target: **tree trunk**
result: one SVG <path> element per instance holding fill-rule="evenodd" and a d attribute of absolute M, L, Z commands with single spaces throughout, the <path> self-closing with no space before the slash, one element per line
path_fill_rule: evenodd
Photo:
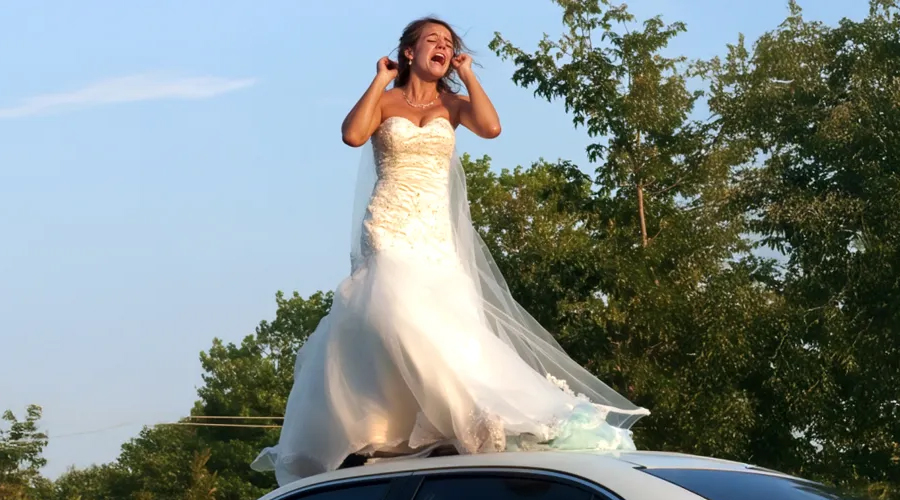
<path fill-rule="evenodd" d="M 640 225 L 642 244 L 645 248 L 648 244 L 648 239 L 644 207 L 643 184 L 642 182 L 638 182 L 637 187 L 637 192 L 638 206 Z"/>
<path fill-rule="evenodd" d="M 640 179 L 641 173 L 636 171 L 638 180 L 636 185 L 637 191 L 638 206 L 640 226 L 641 234 L 642 246 L 645 247 L 648 245 L 648 239 L 645 215 L 643 189 L 643 181 Z M 636 144 L 635 151 L 639 153 L 641 142 L 641 134 L 639 130 L 636 134 Z"/>

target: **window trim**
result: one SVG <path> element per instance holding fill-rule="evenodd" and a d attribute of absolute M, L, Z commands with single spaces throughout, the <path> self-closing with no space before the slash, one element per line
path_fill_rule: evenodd
<path fill-rule="evenodd" d="M 387 481 L 391 484 L 383 500 L 413 500 L 427 477 L 460 475 L 465 476 L 498 474 L 522 477 L 532 477 L 540 479 L 552 479 L 558 482 L 573 484 L 585 489 L 593 495 L 591 500 L 625 500 L 622 496 L 607 487 L 582 477 L 555 470 L 517 466 L 504 467 L 500 466 L 471 466 L 455 467 L 451 466 L 433 469 L 421 469 L 366 475 L 352 476 L 308 485 L 298 489 L 286 492 L 274 498 L 273 500 L 294 500 L 321 490 L 342 486 L 351 486 L 357 484 Z"/>
<path fill-rule="evenodd" d="M 319 483 L 310 484 L 295 490 L 288 491 L 274 498 L 273 500 L 295 500 L 322 490 L 330 490 L 337 487 L 351 487 L 354 485 L 360 485 L 368 483 L 376 483 L 387 482 L 389 486 L 387 492 L 382 500 L 391 500 L 395 493 L 398 483 L 402 485 L 404 478 L 408 478 L 412 473 L 411 471 L 398 472 L 368 475 L 355 476 L 344 478 L 336 479 Z"/>
<path fill-rule="evenodd" d="M 729 469 L 705 468 L 689 468 L 667 467 L 646 468 L 638 469 L 651 477 L 662 480 L 696 495 L 702 497 L 701 493 L 668 477 L 654 473 L 656 471 L 702 472 L 721 473 L 739 476 L 748 476 L 765 477 L 770 479 L 809 485 L 815 487 L 824 493 L 831 493 L 835 495 L 839 495 L 843 498 L 846 494 L 820 482 L 787 474 L 774 470 L 748 465 L 743 470 Z"/>
<path fill-rule="evenodd" d="M 531 478 L 546 480 L 550 478 L 554 482 L 577 486 L 591 494 L 593 500 L 625 500 L 609 488 L 590 480 L 572 474 L 554 470 L 516 466 L 507 467 L 487 466 L 485 467 L 454 467 L 420 470 L 413 471 L 409 480 L 416 482 L 413 495 L 402 500 L 413 500 L 416 494 L 426 479 L 431 477 L 452 476 L 479 476 L 502 475 L 510 477 Z"/>

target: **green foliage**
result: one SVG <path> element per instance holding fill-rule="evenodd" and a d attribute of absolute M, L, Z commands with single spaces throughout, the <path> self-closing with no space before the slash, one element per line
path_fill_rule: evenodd
<path fill-rule="evenodd" d="M 681 23 L 666 24 L 658 17 L 643 22 L 643 29 L 631 31 L 626 26 L 635 20 L 625 7 L 611 7 L 607 1 L 555 0 L 562 8 L 566 32 L 556 41 L 545 35 L 534 53 L 529 54 L 497 34 L 489 46 L 502 58 L 512 60 L 517 66 L 512 80 L 521 86 L 534 88 L 535 95 L 548 100 L 561 99 L 573 118 L 574 126 L 586 126 L 587 133 L 598 140 L 587 148 L 590 161 L 603 163 L 597 170 L 597 186 L 606 202 L 603 212 L 614 216 L 619 226 L 613 236 L 623 237 L 622 245 L 630 244 L 629 239 L 638 234 L 645 247 L 660 233 L 675 231 L 679 216 L 695 217 L 683 209 L 714 211 L 723 204 L 729 167 L 742 159 L 743 151 L 736 151 L 710 134 L 709 126 L 687 120 L 700 93 L 689 91 L 684 58 L 666 58 L 660 52 L 686 27 Z"/>
<path fill-rule="evenodd" d="M 797 419 L 798 429 L 822 448 L 806 457 L 810 472 L 850 485 L 875 480 L 882 495 L 900 496 L 900 463 L 898 459 L 900 363 L 900 132 L 900 10 L 894 1 L 873 1 L 869 17 L 859 22 L 842 20 L 836 28 L 805 20 L 798 5 L 792 2 L 791 14 L 778 29 L 764 35 L 749 50 L 742 41 L 731 47 L 725 59 L 711 61 L 703 67 L 713 84 L 709 107 L 717 114 L 724 140 L 747 143 L 760 158 L 739 171 L 742 207 L 750 215 L 751 229 L 762 236 L 762 243 L 786 252 L 788 259 L 784 284 L 785 298 L 795 309 L 792 348 L 805 366 L 814 366 L 818 374 L 797 387 L 807 401 Z"/>
<path fill-rule="evenodd" d="M 90 467 L 83 469 L 70 469 L 54 481 L 52 494 L 41 498 L 56 500 L 99 500 L 121 498 L 132 498 L 127 494 L 128 486 L 125 482 L 126 476 L 121 468 L 116 465 L 103 465 Z"/>
<path fill-rule="evenodd" d="M 583 194 L 563 204 L 555 202 L 559 189 L 531 202 L 515 202 L 537 212 L 502 217 L 583 231 L 581 251 L 560 265 L 553 244 L 517 241 L 507 232 L 492 233 L 504 223 L 495 210 L 472 212 L 492 220 L 480 223 L 495 248 L 527 246 L 537 251 L 525 257 L 510 251 L 497 258 L 505 272 L 528 287 L 552 282 L 553 267 L 582 272 L 581 286 L 547 298 L 556 308 L 543 323 L 556 326 L 573 354 L 655 414 L 638 425 L 638 439 L 644 446 L 737 458 L 819 478 L 850 487 L 868 483 L 886 498 L 898 494 L 898 403 L 900 300 L 898 236 L 900 232 L 900 163 L 897 156 L 900 125 L 900 18 L 896 2 L 873 2 L 871 16 L 860 23 L 845 20 L 834 28 L 805 21 L 796 2 L 782 27 L 761 37 L 751 52 L 740 39 L 725 58 L 682 68 L 683 60 L 663 58 L 659 52 L 684 26 L 650 18 L 638 31 L 626 9 L 595 0 L 559 0 L 566 31 L 558 41 L 546 36 L 531 55 L 496 34 L 491 48 L 517 65 L 513 80 L 544 99 L 562 99 L 574 122 L 599 140 L 588 148 L 591 160 L 600 162 L 593 199 Z M 697 94 L 688 94 L 685 74 L 707 77 L 709 105 L 716 118 L 707 124 L 687 121 Z M 788 256 L 785 270 L 748 255 L 742 232 L 750 232 Z M 517 171 L 498 180 L 525 188 L 530 182 Z M 547 302 L 530 303 L 535 292 L 520 294 L 528 309 L 547 310 Z M 559 175 L 555 184 L 584 185 L 578 175 Z"/>
<path fill-rule="evenodd" d="M 184 495 L 184 500 L 214 500 L 217 498 L 216 493 L 217 474 L 208 472 L 207 465 L 212 453 L 208 449 L 203 452 L 195 455 L 194 459 L 191 465 L 191 484 Z"/>
<path fill-rule="evenodd" d="M 276 316 L 272 322 L 262 321 L 253 335 L 246 337 L 239 347 L 233 344 L 224 345 L 219 339 L 214 339 L 212 348 L 206 353 L 201 353 L 201 364 L 204 370 L 204 385 L 198 392 L 200 399 L 195 406 L 194 415 L 276 416 L 282 414 L 293 380 L 294 363 L 296 352 L 331 306 L 332 293 L 315 293 L 306 300 L 295 293 L 287 300 L 281 291 L 276 297 Z"/>
<path fill-rule="evenodd" d="M 520 302 L 553 332 L 571 355 L 630 398 L 651 408 L 654 414 L 638 423 L 637 440 L 646 448 L 697 452 L 726 457 L 746 456 L 751 445 L 751 434 L 765 428 L 768 414 L 759 410 L 772 402 L 763 397 L 760 386 L 773 369 L 768 355 L 778 347 L 768 333 L 784 332 L 782 301 L 762 283 L 775 273 L 771 263 L 748 257 L 725 266 L 713 261 L 705 269 L 698 264 L 675 266 L 671 272 L 655 276 L 652 257 L 669 252 L 689 258 L 683 251 L 709 252 L 702 244 L 696 248 L 663 236 L 647 249 L 633 243 L 625 255 L 608 233 L 616 229 L 608 215 L 599 210 L 603 196 L 583 173 L 569 163 L 538 163 L 529 168 L 491 174 L 487 157 L 476 161 L 464 156 L 473 207 L 473 217 Z"/>
<path fill-rule="evenodd" d="M 205 451 L 205 446 L 199 439 L 194 429 L 174 426 L 160 426 L 144 429 L 138 437 L 124 444 L 116 466 L 123 473 L 121 489 L 126 495 L 149 494 L 156 499 L 180 499 L 189 488 L 192 482 L 192 473 L 191 466 L 195 457 Z"/>
<path fill-rule="evenodd" d="M 20 420 L 9 410 L 3 413 L 0 423 L 0 498 L 15 500 L 35 499 L 46 486 L 40 475 L 40 469 L 47 463 L 41 454 L 48 441 L 47 435 L 39 430 L 38 424 L 42 415 L 42 409 L 34 404 L 27 407 L 25 420 Z"/>
<path fill-rule="evenodd" d="M 597 142 L 588 147 L 589 158 L 599 163 L 593 187 L 570 166 L 558 165 L 554 189 L 530 203 L 517 200 L 529 213 L 514 215 L 519 220 L 535 220 L 578 234 L 579 247 L 559 261 L 557 247 L 531 229 L 522 232 L 535 250 L 524 262 L 503 257 L 500 266 L 514 281 L 546 283 L 557 268 L 572 274 L 561 287 L 567 291 L 536 304 L 526 292 L 518 295 L 529 311 L 555 304 L 557 316 L 540 318 L 559 333 L 570 353 L 630 398 L 652 410 L 654 415 L 638 424 L 637 440 L 646 448 L 688 451 L 734 458 L 750 455 L 752 436 L 766 426 L 759 386 L 772 369 L 760 336 L 779 333 L 780 301 L 759 281 L 773 279 L 772 264 L 746 255 L 749 245 L 740 237 L 745 224 L 741 212 L 735 209 L 731 170 L 747 159 L 747 149 L 720 141 L 713 126 L 688 120 L 698 94 L 689 92 L 685 60 L 662 57 L 661 50 L 685 27 L 680 23 L 666 25 L 657 17 L 644 22 L 641 30 L 628 29 L 634 19 L 624 7 L 612 7 L 604 1 L 560 1 L 566 32 L 555 42 L 546 35 L 532 55 L 497 35 L 490 47 L 503 57 L 511 58 L 517 67 L 513 80 L 547 99 L 562 98 L 576 126 L 584 125 Z M 562 203 L 555 201 L 560 193 L 578 194 Z M 573 182 L 581 188 L 564 191 L 559 188 Z M 508 239 L 506 232 L 486 239 Z M 499 221 L 483 224 L 490 228 L 500 227 Z M 476 204 L 494 203 L 479 198 Z M 529 183 L 517 172 L 519 182 Z"/>
<path fill-rule="evenodd" d="M 305 299 L 296 293 L 287 299 L 280 291 L 276 296 L 276 313 L 274 321 L 262 321 L 253 335 L 246 337 L 239 346 L 232 344 L 225 345 L 216 338 L 209 352 L 201 354 L 205 385 L 198 391 L 200 399 L 195 405 L 193 415 L 199 417 L 206 415 L 225 415 L 247 417 L 283 417 L 288 395 L 293 383 L 293 374 L 296 352 L 331 307 L 332 293 L 316 293 Z M 278 437 L 277 429 L 214 427 L 201 427 L 196 430 L 199 439 L 212 450 L 207 467 L 218 474 L 218 498 L 225 500 L 249 498 L 261 495 L 275 486 L 274 477 L 251 470 L 249 465 L 262 448 L 275 444 Z M 244 421 L 253 424 L 280 423 L 280 421 Z"/>

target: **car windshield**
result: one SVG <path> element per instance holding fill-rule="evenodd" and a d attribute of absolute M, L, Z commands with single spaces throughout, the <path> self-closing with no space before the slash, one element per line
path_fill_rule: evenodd
<path fill-rule="evenodd" d="M 748 472 L 716 470 L 690 469 L 643 469 L 646 473 L 660 478 L 693 492 L 709 500 L 756 500 L 760 499 L 773 500 L 866 500 L 859 497 L 852 497 L 839 493 L 820 484 L 781 476 Z"/>

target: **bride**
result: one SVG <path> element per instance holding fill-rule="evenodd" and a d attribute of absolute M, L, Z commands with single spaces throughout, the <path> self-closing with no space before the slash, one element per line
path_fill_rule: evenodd
<path fill-rule="evenodd" d="M 275 470 L 279 484 L 338 468 L 349 456 L 392 457 L 424 454 L 440 446 L 453 446 L 460 453 L 563 449 L 617 450 L 634 448 L 628 428 L 648 411 L 631 403 L 569 358 L 556 341 L 515 301 L 470 220 L 464 174 L 455 152 L 455 130 L 460 124 L 484 139 L 500 135 L 499 116 L 472 71 L 472 60 L 454 30 L 443 21 L 427 17 L 409 24 L 400 38 L 397 63 L 383 57 L 377 64 L 377 76 L 342 124 L 343 142 L 354 147 L 366 146 L 359 178 L 350 275 L 337 287 L 332 308 L 299 351 L 279 444 L 262 452 L 252 465 L 255 470 Z M 454 76 L 466 86 L 467 96 L 454 93 Z"/>

